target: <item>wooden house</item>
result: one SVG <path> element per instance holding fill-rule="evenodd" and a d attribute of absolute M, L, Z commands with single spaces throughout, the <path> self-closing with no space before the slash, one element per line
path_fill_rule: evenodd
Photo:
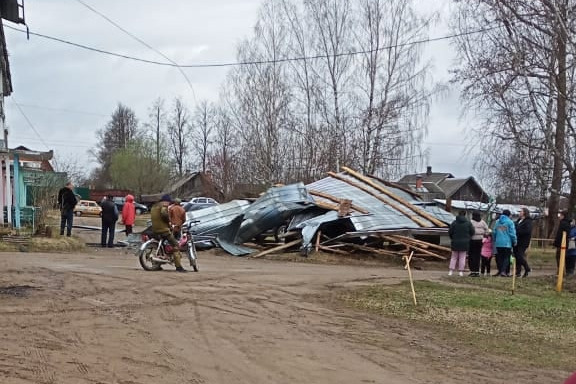
<path fill-rule="evenodd" d="M 489 200 L 489 195 L 472 176 L 465 178 L 456 178 L 453 174 L 446 172 L 433 172 L 432 167 L 428 166 L 426 173 L 405 175 L 397 183 L 419 194 L 424 201 L 431 202 L 437 199 L 471 201 L 487 203 Z"/>

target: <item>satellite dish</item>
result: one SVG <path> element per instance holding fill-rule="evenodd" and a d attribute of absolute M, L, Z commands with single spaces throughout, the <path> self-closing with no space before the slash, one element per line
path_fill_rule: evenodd
<path fill-rule="evenodd" d="M 0 0 L 0 16 L 4 19 L 11 22 L 19 24 L 25 24 L 24 11 L 24 0 Z"/>

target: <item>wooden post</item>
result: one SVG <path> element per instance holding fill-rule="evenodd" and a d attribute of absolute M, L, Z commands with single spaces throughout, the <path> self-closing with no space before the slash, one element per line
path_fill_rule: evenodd
<path fill-rule="evenodd" d="M 516 258 L 512 256 L 511 258 L 511 262 L 512 280 L 512 288 L 511 292 L 513 296 L 515 292 L 516 276 Z"/>
<path fill-rule="evenodd" d="M 319 251 L 320 242 L 321 236 L 321 231 L 319 230 L 317 234 L 315 246 L 315 252 L 318 253 Z"/>
<path fill-rule="evenodd" d="M 411 271 L 410 264 L 414 251 L 412 251 L 409 256 L 404 256 L 404 258 L 406 262 L 406 268 L 408 271 L 410 284 L 411 286 L 413 301 L 415 306 L 417 306 L 417 302 L 415 290 L 412 273 Z"/>
<path fill-rule="evenodd" d="M 558 273 L 556 289 L 557 292 L 561 292 L 563 288 L 563 281 L 565 265 L 566 251 L 566 232 L 563 232 L 562 238 L 560 255 Z"/>

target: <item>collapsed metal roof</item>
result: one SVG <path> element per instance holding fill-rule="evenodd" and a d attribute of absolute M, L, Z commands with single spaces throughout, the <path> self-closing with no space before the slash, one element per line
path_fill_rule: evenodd
<path fill-rule="evenodd" d="M 188 213 L 188 219 L 201 221 L 196 228 L 196 232 L 202 234 L 215 234 L 221 247 L 231 254 L 244 255 L 253 252 L 242 244 L 291 220 L 290 229 L 302 230 L 303 246 L 308 246 L 314 234 L 322 225 L 330 225 L 336 236 L 348 233 L 364 233 L 372 231 L 399 230 L 435 230 L 446 231 L 448 224 L 454 220 L 453 215 L 436 206 L 425 204 L 414 195 L 399 187 L 374 177 L 365 176 L 345 167 L 345 173 L 329 173 L 329 176 L 305 186 L 301 183 L 285 186 L 271 188 L 251 205 L 245 201 L 237 201 Z M 337 212 L 339 205 L 344 200 L 352 201 L 350 214 L 340 218 Z"/>

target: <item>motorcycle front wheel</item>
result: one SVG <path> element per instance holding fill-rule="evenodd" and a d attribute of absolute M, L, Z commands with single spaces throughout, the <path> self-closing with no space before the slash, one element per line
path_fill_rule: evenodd
<path fill-rule="evenodd" d="M 161 264 L 156 262 L 151 259 L 155 254 L 157 247 L 157 243 L 151 242 L 143 249 L 139 251 L 139 261 L 142 268 L 147 271 L 157 271 L 162 269 Z"/>
<path fill-rule="evenodd" d="M 188 255 L 190 263 L 190 265 L 193 269 L 195 273 L 199 271 L 197 260 L 197 255 L 194 244 L 190 244 L 188 247 Z"/>

